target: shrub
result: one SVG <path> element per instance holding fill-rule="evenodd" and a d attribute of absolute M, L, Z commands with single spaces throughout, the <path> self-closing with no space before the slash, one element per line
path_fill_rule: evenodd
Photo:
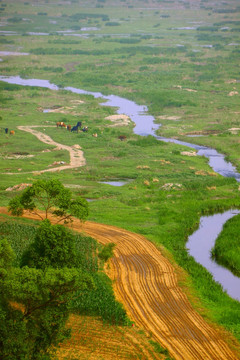
<path fill-rule="evenodd" d="M 101 251 L 100 251 L 98 255 L 100 259 L 104 261 L 105 262 L 110 258 L 113 256 L 113 252 L 115 245 L 114 243 L 110 243 L 106 245 L 105 245 Z"/>

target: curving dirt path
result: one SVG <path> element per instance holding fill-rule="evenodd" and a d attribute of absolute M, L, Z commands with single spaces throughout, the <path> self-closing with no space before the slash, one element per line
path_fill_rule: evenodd
<path fill-rule="evenodd" d="M 178 285 L 176 275 L 173 267 L 155 246 L 144 237 L 116 227 L 88 222 L 83 225 L 83 230 L 89 235 L 95 238 L 102 243 L 106 243 L 113 242 L 117 244 L 115 251 L 115 255 L 112 261 L 113 270 L 112 277 L 115 282 L 115 289 L 117 297 L 124 305 L 131 319 L 135 321 L 137 325 L 152 333 L 153 337 L 165 347 L 169 350 L 170 354 L 177 360 L 236 360 L 238 358 L 228 346 L 220 333 L 204 321 L 204 320 L 191 306 L 186 296 Z M 73 225 L 74 230 L 80 231 L 77 226 Z"/>
<path fill-rule="evenodd" d="M 130 318 L 140 327 L 152 334 L 153 338 L 167 348 L 172 356 L 177 360 L 238 360 L 238 356 L 233 352 L 223 338 L 223 333 L 209 325 L 192 307 L 187 298 L 177 283 L 177 277 L 174 268 L 171 264 L 152 243 L 142 236 L 117 227 L 90 222 L 82 224 L 75 219 L 71 226 L 77 232 L 84 232 L 104 244 L 111 242 L 116 243 L 110 276 L 114 280 L 116 297 L 124 304 Z M 23 216 L 30 218 L 37 218 L 31 214 L 27 213 Z M 0 213 L 7 213 L 6 208 L 0 208 Z M 239 344 L 234 346 L 239 350 Z"/>
<path fill-rule="evenodd" d="M 35 128 L 40 126 L 18 126 L 18 129 L 24 131 L 28 132 L 32 134 L 38 138 L 41 141 L 45 143 L 50 145 L 54 145 L 60 149 L 68 151 L 70 156 L 70 162 L 68 165 L 64 165 L 48 169 L 41 170 L 36 172 L 40 173 L 49 172 L 61 171 L 63 170 L 77 168 L 86 165 L 86 161 L 83 155 L 83 151 L 80 150 L 71 146 L 64 145 L 56 142 L 49 136 L 45 134 L 34 129 Z M 44 126 L 47 127 L 53 127 L 51 126 Z"/>

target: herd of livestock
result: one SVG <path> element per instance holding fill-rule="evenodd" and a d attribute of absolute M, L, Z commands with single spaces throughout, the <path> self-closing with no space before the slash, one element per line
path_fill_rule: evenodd
<path fill-rule="evenodd" d="M 88 132 L 88 126 L 86 126 L 82 127 L 82 122 L 78 122 L 75 126 L 71 126 L 70 124 L 67 125 L 63 122 L 58 122 L 56 123 L 57 127 L 65 128 L 69 131 L 73 132 L 77 132 L 77 134 L 80 130 L 84 132 Z M 97 133 L 96 133 L 92 135 L 95 137 L 97 137 Z"/>
<path fill-rule="evenodd" d="M 86 126 L 82 128 L 82 122 L 78 122 L 75 126 L 72 127 L 69 123 L 69 125 L 67 125 L 63 122 L 58 122 L 56 123 L 57 127 L 66 128 L 67 128 L 67 130 L 72 132 L 74 131 L 79 132 L 79 130 L 83 130 L 81 131 L 86 132 L 88 131 L 88 127 Z"/>
<path fill-rule="evenodd" d="M 88 127 L 86 126 L 85 125 L 82 129 L 82 122 L 78 122 L 75 126 L 67 125 L 63 122 L 57 122 L 56 125 L 58 129 L 58 127 L 65 128 L 69 131 L 74 132 L 79 132 L 79 130 L 83 131 L 84 132 L 88 132 Z M 4 128 L 4 131 L 7 136 L 9 134 L 14 136 L 15 132 L 14 130 L 9 130 L 9 128 Z M 97 137 L 97 133 L 96 133 L 92 135 L 95 137 Z"/>
<path fill-rule="evenodd" d="M 4 130 L 6 135 L 7 134 L 14 135 L 15 134 L 14 130 L 9 130 L 9 128 L 5 128 Z"/>
<path fill-rule="evenodd" d="M 61 121 L 60 123 L 60 121 L 56 123 L 57 128 L 65 128 L 69 131 L 72 132 L 76 132 L 78 133 L 80 131 L 84 132 L 88 132 L 88 126 L 86 126 L 82 127 L 82 122 L 77 122 L 77 124 L 75 126 L 67 125 L 63 122 Z M 9 128 L 5 128 L 4 130 L 6 135 L 8 134 L 13 135 L 15 134 L 15 131 L 13 130 L 9 130 Z M 117 137 L 119 138 L 118 139 L 122 141 L 126 140 L 126 136 L 125 135 L 121 135 Z M 97 137 L 98 136 L 97 133 L 93 133 L 92 135 L 93 137 Z"/>

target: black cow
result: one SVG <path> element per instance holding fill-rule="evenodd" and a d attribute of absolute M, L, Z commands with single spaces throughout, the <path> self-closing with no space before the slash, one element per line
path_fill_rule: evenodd
<path fill-rule="evenodd" d="M 81 122 L 78 122 L 77 125 L 76 125 L 71 128 L 71 132 L 76 131 L 78 132 L 79 128 L 81 128 L 82 124 Z"/>

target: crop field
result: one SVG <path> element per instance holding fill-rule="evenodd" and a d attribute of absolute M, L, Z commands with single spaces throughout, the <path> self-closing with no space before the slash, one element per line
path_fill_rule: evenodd
<path fill-rule="evenodd" d="M 240 303 L 230 298 L 213 280 L 211 275 L 188 254 L 185 244 L 189 235 L 198 227 L 200 216 L 240 207 L 239 184 L 235 179 L 219 175 L 208 165 L 208 160 L 185 146 L 158 140 L 152 136 L 143 137 L 134 133 L 134 122 L 123 114 L 115 118 L 117 108 L 102 105 L 105 101 L 100 97 L 68 91 L 67 87 L 126 98 L 146 107 L 158 126 L 157 135 L 211 147 L 224 154 L 240 173 L 240 131 L 239 114 L 240 79 L 239 66 L 240 44 L 240 5 L 238 0 L 221 1 L 205 0 L 88 0 L 1 0 L 0 5 L 0 76 L 19 76 L 24 79 L 42 79 L 58 86 L 58 90 L 35 86 L 23 86 L 0 81 L 0 178 L 0 206 L 6 206 L 18 192 L 18 185 L 31 183 L 37 179 L 58 179 L 73 192 L 74 197 L 81 196 L 89 201 L 90 215 L 88 220 L 119 227 L 144 236 L 159 247 L 170 261 L 180 267 L 185 274 L 179 280 L 191 303 L 207 321 L 224 329 L 229 343 L 239 354 L 240 328 Z M 239 216 L 229 221 L 224 228 L 220 245 L 212 252 L 217 259 L 239 276 L 239 257 L 230 247 L 239 248 Z M 16 221 L 13 239 L 17 262 L 21 253 L 34 235 L 34 228 L 25 227 L 31 236 L 20 232 Z M 72 132 L 56 126 L 57 121 L 73 126 L 79 122 L 88 127 L 88 132 Z M 105 277 L 97 276 L 98 294 L 89 294 L 88 301 L 96 300 L 103 289 L 111 287 Z M 89 311 L 89 305 L 75 302 L 83 314 L 97 316 L 97 301 Z M 71 163 L 71 149 L 77 152 L 82 161 L 81 165 L 63 168 Z M 112 186 L 104 182 L 125 181 L 125 186 Z M 115 313 L 122 319 L 124 309 L 120 304 Z M 140 353 L 131 356 L 131 352 L 122 358 L 141 358 Z M 88 268 L 92 270 L 97 266 L 94 258 Z M 109 289 L 109 302 L 115 302 L 113 294 Z M 41 139 L 29 131 L 41 132 Z M 85 243 L 92 249 L 98 246 L 94 243 Z M 109 316 L 104 308 L 100 316 Z M 91 341 L 91 337 L 84 340 L 86 344 Z M 227 243 L 230 251 L 225 251 Z"/>

